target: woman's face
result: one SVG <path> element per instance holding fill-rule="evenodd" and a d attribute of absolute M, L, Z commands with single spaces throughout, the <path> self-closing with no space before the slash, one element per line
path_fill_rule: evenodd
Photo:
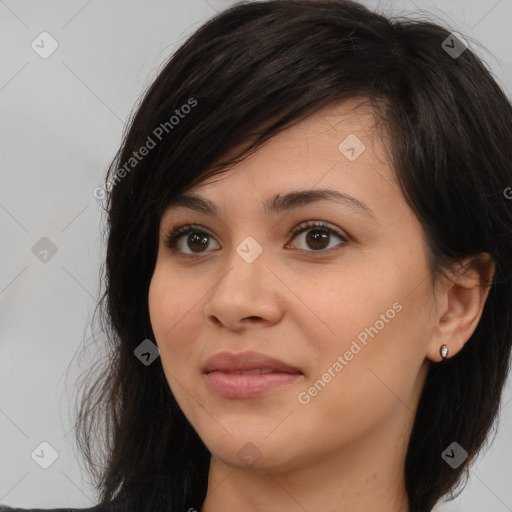
<path fill-rule="evenodd" d="M 221 178 L 215 177 L 186 192 L 212 203 L 218 212 L 213 214 L 181 206 L 167 210 L 161 221 L 158 256 L 149 291 L 149 305 L 151 321 L 167 381 L 181 409 L 213 455 L 229 467 L 271 469 L 275 473 L 341 458 L 352 464 L 364 449 L 369 462 L 404 446 L 427 370 L 428 359 L 440 360 L 431 338 L 435 303 L 425 255 L 421 225 L 401 195 L 375 129 L 372 111 L 350 102 L 323 110 L 277 136 Z M 296 374 L 257 375 L 207 374 L 203 370 L 208 359 L 221 352 L 240 354 L 251 351 L 275 358 L 296 369 Z M 332 198 L 283 200 L 291 192 L 332 189 Z M 174 241 L 174 249 L 165 245 L 166 236 L 174 227 L 194 223 L 195 229 Z M 264 203 L 281 207 L 265 211 Z M 306 220 L 314 225 L 302 229 Z"/>

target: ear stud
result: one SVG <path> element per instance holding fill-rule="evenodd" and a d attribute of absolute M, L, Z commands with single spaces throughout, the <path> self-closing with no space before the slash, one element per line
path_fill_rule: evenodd
<path fill-rule="evenodd" d="M 443 360 L 447 358 L 449 352 L 448 348 L 446 344 L 444 344 L 440 347 L 439 352 Z"/>

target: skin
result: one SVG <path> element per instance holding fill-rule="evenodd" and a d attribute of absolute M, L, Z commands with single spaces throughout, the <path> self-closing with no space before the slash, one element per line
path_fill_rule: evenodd
<path fill-rule="evenodd" d="M 323 110 L 281 133 L 224 175 L 204 182 L 190 190 L 215 203 L 221 210 L 220 218 L 182 208 L 167 211 L 161 219 L 159 252 L 148 296 L 151 321 L 167 381 L 182 410 L 212 454 L 207 495 L 200 512 L 261 511 L 289 511 L 397 512 L 409 510 L 403 473 L 406 448 L 429 364 L 440 361 L 439 347 L 446 343 L 453 358 L 471 336 L 480 318 L 489 289 L 477 285 L 494 267 L 472 266 L 468 259 L 451 280 L 433 280 L 428 270 L 422 226 L 400 192 L 385 153 L 385 134 L 375 130 L 375 119 L 369 107 L 353 100 Z M 303 376 L 288 387 L 256 398 L 230 399 L 212 393 L 200 368 L 209 357 L 221 351 L 242 352 L 248 350 L 266 353 L 301 369 Z M 268 217 L 261 206 L 269 196 L 294 190 L 330 187 L 365 202 L 375 219 L 344 204 L 325 200 Z M 372 338 L 345 364 L 307 404 L 297 399 L 343 357 L 361 332 L 374 325 L 396 302 L 402 307 Z M 164 245 L 167 232 L 184 223 L 197 224 L 211 235 L 202 245 L 185 233 L 176 246 L 193 257 L 188 261 Z M 324 221 L 347 237 L 347 243 L 333 234 L 323 244 L 309 240 L 317 228 L 292 236 L 292 229 L 307 221 Z M 356 134 L 367 148 L 352 162 L 337 147 L 349 134 Z M 254 262 L 248 264 L 235 250 L 250 235 L 264 250 Z M 259 459 L 253 464 L 237 456 L 248 442 L 253 444 Z"/>

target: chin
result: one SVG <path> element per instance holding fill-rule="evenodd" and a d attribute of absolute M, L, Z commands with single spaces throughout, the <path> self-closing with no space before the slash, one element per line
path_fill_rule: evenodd
<path fill-rule="evenodd" d="M 213 438 L 211 428 L 207 437 L 201 437 L 211 454 L 224 464 L 234 470 L 247 470 L 266 473 L 270 471 L 274 473 L 285 471 L 292 467 L 293 456 L 288 451 L 281 438 L 267 435 L 273 430 L 269 428 L 264 434 L 257 432 L 252 436 L 249 428 L 241 429 L 231 435 L 221 429 L 223 434 Z"/>
<path fill-rule="evenodd" d="M 234 470 L 245 470 L 258 473 L 259 472 L 266 473 L 270 471 L 274 472 L 283 464 L 282 453 L 274 447 L 272 450 L 266 449 L 259 444 L 248 441 L 239 443 L 232 441 L 230 445 L 226 446 L 215 446 L 211 453 L 226 466 Z"/>

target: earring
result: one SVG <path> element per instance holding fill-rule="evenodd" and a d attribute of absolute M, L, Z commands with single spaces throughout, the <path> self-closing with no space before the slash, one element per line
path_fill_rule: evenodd
<path fill-rule="evenodd" d="M 446 344 L 444 344 L 440 347 L 439 352 L 443 360 L 447 358 L 449 352 L 448 348 Z"/>

